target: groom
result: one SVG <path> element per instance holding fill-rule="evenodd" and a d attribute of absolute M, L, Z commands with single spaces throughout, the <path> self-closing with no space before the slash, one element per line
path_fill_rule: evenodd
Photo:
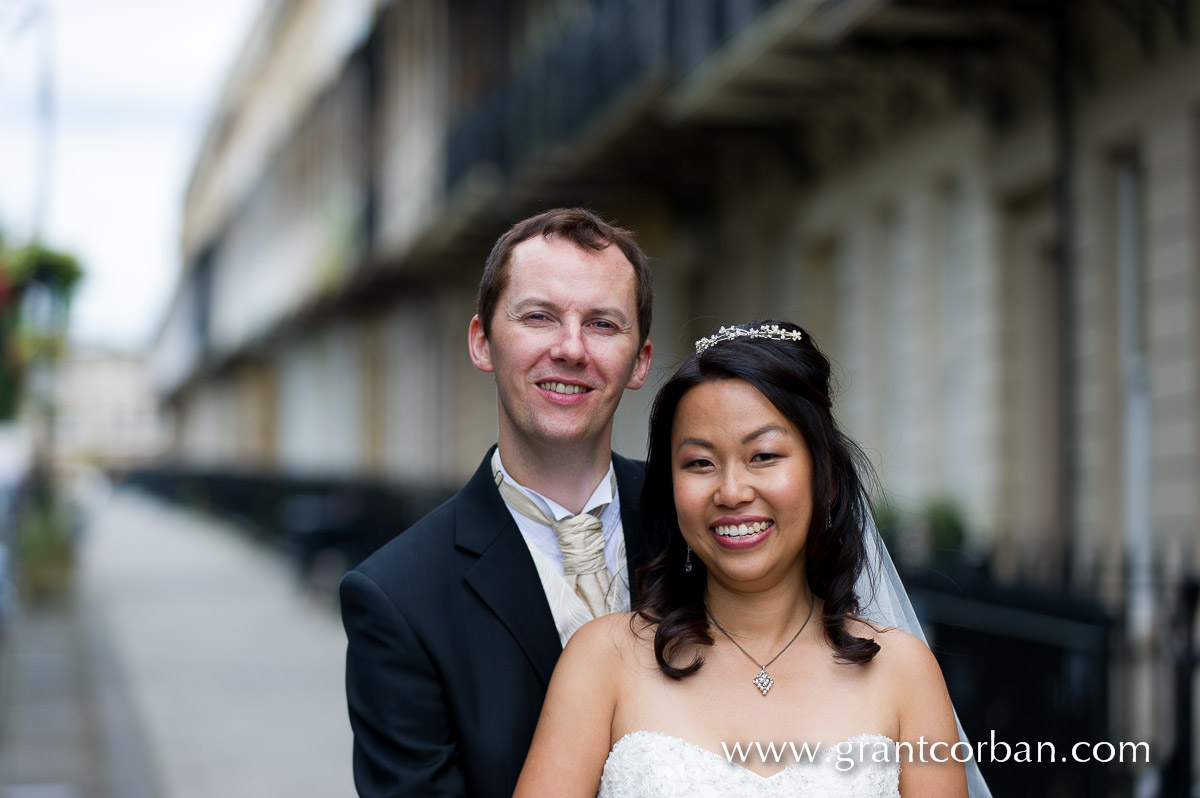
<path fill-rule="evenodd" d="M 556 209 L 520 222 L 499 239 L 487 260 L 468 336 L 469 355 L 477 369 L 494 374 L 498 397 L 498 440 L 467 485 L 452 499 L 375 553 L 343 578 L 340 594 L 348 645 L 346 685 L 354 742 L 354 777 L 360 796 L 511 796 L 534 731 L 550 675 L 565 642 L 578 627 L 597 614 L 628 610 L 630 576 L 638 564 L 633 517 L 642 481 L 642 465 L 610 452 L 612 418 L 625 389 L 640 389 L 649 370 L 652 291 L 647 261 L 630 234 L 581 209 Z"/>

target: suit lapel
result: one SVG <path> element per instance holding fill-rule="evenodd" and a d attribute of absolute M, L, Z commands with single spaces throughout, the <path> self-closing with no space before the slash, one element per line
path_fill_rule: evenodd
<path fill-rule="evenodd" d="M 626 543 L 626 564 L 629 581 L 631 607 L 636 604 L 636 570 L 646 561 L 640 533 L 639 512 L 640 495 L 644 479 L 644 463 L 633 461 L 613 453 L 614 470 L 617 478 L 619 495 L 621 502 L 622 528 Z"/>
<path fill-rule="evenodd" d="M 470 587 L 506 627 L 523 650 L 542 681 L 547 684 L 561 651 L 557 629 L 536 569 L 526 543 L 498 492 L 491 473 L 489 450 L 480 467 L 461 492 L 454 537 L 458 546 L 477 555 L 478 559 L 466 572 L 465 578 Z M 626 541 L 626 555 L 632 602 L 636 599 L 634 575 L 644 560 L 638 528 L 638 506 L 643 478 L 643 464 L 614 454 L 613 459 L 621 503 L 622 526 Z"/>
<path fill-rule="evenodd" d="M 506 627 L 523 650 L 542 681 L 547 684 L 561 651 L 557 630 L 537 572 L 526 543 L 497 490 L 491 472 L 489 451 L 480 467 L 460 494 L 460 507 L 456 515 L 455 541 L 459 547 L 478 555 L 478 561 L 466 571 L 465 578 L 471 588 Z"/>

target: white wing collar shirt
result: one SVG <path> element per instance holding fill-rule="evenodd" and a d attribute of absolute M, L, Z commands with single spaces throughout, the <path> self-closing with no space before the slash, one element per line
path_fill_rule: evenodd
<path fill-rule="evenodd" d="M 492 468 L 498 484 L 503 480 L 502 496 L 526 543 L 536 567 L 563 646 L 579 627 L 596 616 L 564 576 L 562 551 L 557 533 L 553 526 L 531 516 L 530 508 L 515 507 L 510 497 L 523 504 L 522 499 L 505 493 L 514 490 L 530 501 L 543 518 L 558 523 L 576 515 L 552 500 L 517 483 L 505 469 L 497 449 L 492 459 Z M 622 525 L 619 493 L 616 489 L 615 474 L 611 462 L 608 471 L 584 506 L 584 512 L 598 517 L 604 538 L 603 559 L 612 583 L 604 598 L 605 612 L 626 612 L 630 608 L 628 576 L 626 572 L 626 548 Z"/>

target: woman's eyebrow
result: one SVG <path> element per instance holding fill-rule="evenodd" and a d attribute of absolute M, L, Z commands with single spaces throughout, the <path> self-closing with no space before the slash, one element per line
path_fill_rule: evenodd
<path fill-rule="evenodd" d="M 771 433 L 786 433 L 786 431 L 781 425 L 774 423 L 770 423 L 758 429 L 751 432 L 744 437 L 741 442 L 744 445 L 750 443 L 756 439 Z M 709 441 L 693 437 L 687 437 L 682 439 L 676 448 L 677 451 L 685 446 L 690 445 L 707 448 L 712 448 L 713 444 Z"/>
<path fill-rule="evenodd" d="M 786 432 L 781 425 L 774 423 L 770 423 L 746 435 L 742 440 L 742 445 L 747 444 L 756 439 L 772 432 L 784 433 Z"/>

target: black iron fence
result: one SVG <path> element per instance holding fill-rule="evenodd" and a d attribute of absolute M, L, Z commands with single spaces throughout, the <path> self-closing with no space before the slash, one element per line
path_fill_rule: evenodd
<path fill-rule="evenodd" d="M 284 552 L 294 563 L 302 582 L 318 590 L 332 590 L 343 573 L 450 497 L 457 487 L 411 486 L 346 478 L 297 477 L 274 473 L 240 473 L 228 471 L 163 467 L 132 471 L 121 480 L 168 500 L 237 521 L 252 535 Z"/>
<path fill-rule="evenodd" d="M 1110 742 L 1110 668 L 1115 652 L 1115 622 L 1098 602 L 1019 586 L 999 585 L 979 574 L 952 569 L 908 572 L 904 578 L 942 669 L 963 725 L 977 753 L 982 751 L 981 768 L 995 796 L 1020 795 L 1044 798 L 1107 797 L 1127 794 L 1131 770 L 1114 762 L 1074 762 L 1072 747 L 1085 742 L 1078 750 L 1081 756 L 1091 751 L 1091 744 Z"/>
<path fill-rule="evenodd" d="M 621 0 L 599 5 L 585 23 L 574 26 L 538 54 L 515 67 L 514 72 L 453 121 L 447 139 L 447 187 L 452 192 L 465 176 L 481 166 L 508 176 L 534 155 L 556 144 L 570 142 L 586 124 L 607 110 L 624 93 L 643 81 L 653 79 L 662 68 L 666 0 Z"/>
<path fill-rule="evenodd" d="M 1121 798 L 1132 795 L 1136 766 L 1115 760 L 1106 762 L 1115 727 L 1110 699 L 1123 685 L 1114 681 L 1122 655 L 1122 626 L 1099 601 L 1058 591 L 995 583 L 982 571 L 943 561 L 936 568 L 906 569 L 902 576 L 942 669 L 957 710 L 994 796 L 1037 796 L 1041 798 Z M 291 556 L 303 581 L 314 588 L 332 590 L 343 572 L 408 527 L 451 495 L 456 486 L 418 487 L 346 478 L 313 478 L 162 467 L 128 473 L 122 480 L 176 502 L 239 520 L 249 532 Z M 1173 753 L 1155 752 L 1152 760 L 1138 759 L 1142 769 L 1153 768 L 1162 774 L 1160 795 L 1186 795 L 1192 770 L 1191 680 L 1197 663 L 1192 629 L 1199 588 L 1194 580 L 1186 580 L 1178 590 L 1163 593 L 1176 609 L 1166 657 L 1173 661 L 1175 707 Z M 1090 757 L 1090 761 L 1074 761 L 1077 752 Z"/>
<path fill-rule="evenodd" d="M 585 128 L 611 111 L 621 100 L 637 90 L 652 91 L 656 84 L 666 86 L 690 73 L 779 0 L 614 0 L 594 5 L 594 11 L 538 53 L 514 67 L 512 73 L 453 120 L 447 138 L 446 187 L 452 193 L 469 174 L 480 169 L 505 178 L 560 145 L 570 145 Z"/>

